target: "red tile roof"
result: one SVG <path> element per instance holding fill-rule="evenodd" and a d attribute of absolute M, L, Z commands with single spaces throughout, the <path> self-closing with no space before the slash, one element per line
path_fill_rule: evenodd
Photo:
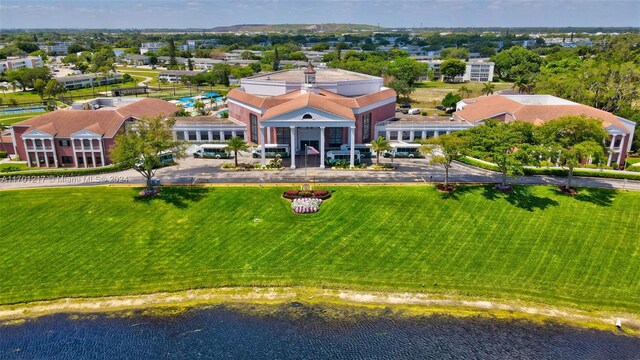
<path fill-rule="evenodd" d="M 456 116 L 470 122 L 476 122 L 503 114 L 507 114 L 510 119 L 530 122 L 539 125 L 545 122 L 567 115 L 583 115 L 602 120 L 603 126 L 607 127 L 612 125 L 625 131 L 627 128 L 616 116 L 608 112 L 585 105 L 570 102 L 566 101 L 560 104 L 532 104 L 522 103 L 504 96 L 498 95 L 486 96 L 462 100 L 467 104 L 462 110 L 455 112 Z"/>
<path fill-rule="evenodd" d="M 43 132 L 60 137 L 68 137 L 73 134 L 82 130 L 87 130 L 108 138 L 113 137 L 126 119 L 130 118 L 153 117 L 161 115 L 166 116 L 173 115 L 178 109 L 175 105 L 159 99 L 146 98 L 116 109 L 84 110 L 59 110 L 51 112 L 14 124 L 13 127 L 28 127 L 32 130 L 36 129 Z"/>
<path fill-rule="evenodd" d="M 238 89 L 233 89 L 228 94 L 229 99 L 236 100 L 255 107 L 265 110 L 263 119 L 267 119 L 279 115 L 307 106 L 311 107 L 350 119 L 356 119 L 352 110 L 374 104 L 381 101 L 391 98 L 395 101 L 396 93 L 393 89 L 385 89 L 374 93 L 356 97 L 348 97 L 322 89 L 320 89 L 318 94 L 308 93 L 304 93 L 300 90 L 296 90 L 291 92 L 276 96 L 268 97 L 262 97 L 250 94 Z"/>

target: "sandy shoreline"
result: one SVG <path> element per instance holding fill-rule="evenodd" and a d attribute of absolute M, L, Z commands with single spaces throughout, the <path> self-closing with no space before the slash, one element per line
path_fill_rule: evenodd
<path fill-rule="evenodd" d="M 576 326 L 606 330 L 616 330 L 615 326 L 616 320 L 621 320 L 626 334 L 640 335 L 640 318 L 633 314 L 618 314 L 599 312 L 589 312 L 573 309 L 539 306 L 530 304 L 498 302 L 474 299 L 441 297 L 420 293 L 367 292 L 289 287 L 291 288 L 222 288 L 191 290 L 175 292 L 93 298 L 68 298 L 55 300 L 0 306 L 0 323 L 11 323 L 19 320 L 59 313 L 98 313 L 168 307 L 192 307 L 204 305 L 243 304 L 258 304 L 271 305 L 298 302 L 311 305 L 328 304 L 332 305 L 371 308 L 389 308 L 407 315 L 449 314 L 455 316 L 485 315 L 501 318 L 522 318 L 537 321 L 554 321 Z"/>

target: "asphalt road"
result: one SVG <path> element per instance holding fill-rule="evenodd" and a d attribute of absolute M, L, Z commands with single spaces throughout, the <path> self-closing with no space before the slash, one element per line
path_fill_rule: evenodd
<path fill-rule="evenodd" d="M 179 165 L 160 169 L 156 173 L 162 184 L 264 184 L 297 184 L 308 182 L 330 184 L 334 183 L 339 184 L 343 183 L 364 184 L 370 183 L 383 184 L 403 183 L 424 184 L 444 181 L 444 170 L 439 166 L 431 166 L 426 159 L 395 159 L 394 164 L 398 169 L 394 171 L 367 171 L 320 169 L 318 165 L 318 159 L 311 158 L 308 163 L 310 167 L 305 171 L 303 158 L 297 160 L 298 168 L 294 170 L 288 168 L 278 171 L 237 171 L 221 170 L 221 165 L 232 160 L 197 159 L 188 158 L 181 161 Z M 0 189 L 8 189 L 71 186 L 88 186 L 118 184 L 144 184 L 144 178 L 133 169 L 120 172 L 87 176 L 65 177 L 60 176 L 44 178 L 34 177 L 0 178 Z M 458 183 L 495 183 L 500 181 L 500 174 L 459 163 L 455 163 L 450 171 L 450 181 Z M 574 186 L 626 189 L 631 190 L 640 190 L 640 181 L 582 177 L 574 177 Z M 566 183 L 566 178 L 550 176 L 524 176 L 517 179 L 508 179 L 511 184 L 531 184 L 560 185 Z M 258 163 L 259 159 L 243 156 L 239 162 Z M 391 163 L 391 159 L 381 159 L 381 162 Z M 288 160 L 284 163 L 288 167 Z"/>

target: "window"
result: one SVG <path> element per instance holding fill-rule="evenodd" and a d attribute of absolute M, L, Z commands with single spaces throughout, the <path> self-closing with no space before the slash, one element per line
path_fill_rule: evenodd
<path fill-rule="evenodd" d="M 182 131 L 176 131 L 176 139 L 180 141 L 184 141 L 185 139 L 184 132 Z"/>
<path fill-rule="evenodd" d="M 288 128 L 276 128 L 276 142 L 279 144 L 288 144 L 291 142 L 290 133 L 290 129 Z"/>
<path fill-rule="evenodd" d="M 71 141 L 69 140 L 59 140 L 59 146 L 63 147 L 67 147 L 71 146 Z"/>
<path fill-rule="evenodd" d="M 83 139 L 82 142 L 83 147 L 86 148 L 90 148 L 91 146 L 91 141 L 87 139 Z"/>
<path fill-rule="evenodd" d="M 200 140 L 204 141 L 208 141 L 209 139 L 208 131 L 200 131 Z"/>
<path fill-rule="evenodd" d="M 191 141 L 196 141 L 197 139 L 197 135 L 196 131 L 188 131 L 188 140 Z"/>
<path fill-rule="evenodd" d="M 244 139 L 245 135 L 244 133 L 246 132 L 243 131 L 236 131 L 236 136 Z"/>
<path fill-rule="evenodd" d="M 329 143 L 329 147 L 338 147 L 342 145 L 343 137 L 343 129 L 341 128 L 335 128 L 331 127 L 330 129 L 329 127 L 329 137 L 328 141 Z"/>
<path fill-rule="evenodd" d="M 250 114 L 250 133 L 251 137 L 250 141 L 257 144 L 258 142 L 258 123 L 257 116 L 254 114 Z"/>
<path fill-rule="evenodd" d="M 422 131 L 414 131 L 414 140 L 418 140 L 422 139 Z"/>
<path fill-rule="evenodd" d="M 372 113 L 368 113 L 363 116 L 362 125 L 362 143 L 369 143 L 371 140 L 371 121 Z"/>
<path fill-rule="evenodd" d="M 410 139 L 411 132 L 409 131 L 403 131 L 402 134 L 402 138 L 401 140 L 405 141 L 409 141 Z"/>
<path fill-rule="evenodd" d="M 43 144 L 42 145 L 42 140 L 38 139 L 36 139 L 35 142 L 35 147 L 38 148 L 42 148 Z"/>
<path fill-rule="evenodd" d="M 73 164 L 73 158 L 70 156 L 61 156 L 62 164 L 68 165 L 66 164 Z"/>
<path fill-rule="evenodd" d="M 303 120 L 306 119 L 313 119 L 312 115 L 307 113 L 308 114 L 304 114 L 302 118 Z"/>
<path fill-rule="evenodd" d="M 219 141 L 221 140 L 220 136 L 220 132 L 219 131 L 216 131 L 212 132 L 212 139 L 210 140 L 215 141 Z"/>
<path fill-rule="evenodd" d="M 230 140 L 232 137 L 232 131 L 224 131 L 224 140 Z"/>

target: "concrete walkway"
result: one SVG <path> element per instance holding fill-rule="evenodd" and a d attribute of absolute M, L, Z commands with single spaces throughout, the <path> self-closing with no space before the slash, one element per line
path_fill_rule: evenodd
<path fill-rule="evenodd" d="M 221 170 L 220 165 L 231 160 L 218 160 L 186 158 L 180 165 L 159 169 L 156 175 L 164 185 L 173 184 L 235 184 L 239 185 L 260 184 L 277 184 L 290 185 L 308 182 L 326 184 L 427 184 L 444 181 L 444 172 L 442 167 L 430 166 L 425 159 L 396 159 L 394 164 L 399 168 L 395 171 L 366 171 L 321 169 L 316 167 L 307 169 L 306 174 L 303 168 L 293 170 L 288 168 L 278 171 L 233 171 Z M 144 178 L 133 169 L 125 171 L 95 175 L 69 177 L 65 176 L 46 177 L 24 176 L 17 175 L 13 178 L 0 178 L 0 189 L 9 189 L 74 186 L 117 185 L 141 185 L 145 183 Z M 500 181 L 501 174 L 459 163 L 455 163 L 450 171 L 450 181 L 457 183 L 496 183 Z M 580 187 L 591 187 L 640 190 L 640 181 L 585 177 L 574 177 L 574 185 Z M 508 179 L 513 184 L 563 185 L 566 181 L 566 177 L 546 176 L 523 176 L 516 180 Z M 240 162 L 255 162 L 255 159 L 246 156 Z M 383 162 L 390 162 L 387 158 Z"/>

